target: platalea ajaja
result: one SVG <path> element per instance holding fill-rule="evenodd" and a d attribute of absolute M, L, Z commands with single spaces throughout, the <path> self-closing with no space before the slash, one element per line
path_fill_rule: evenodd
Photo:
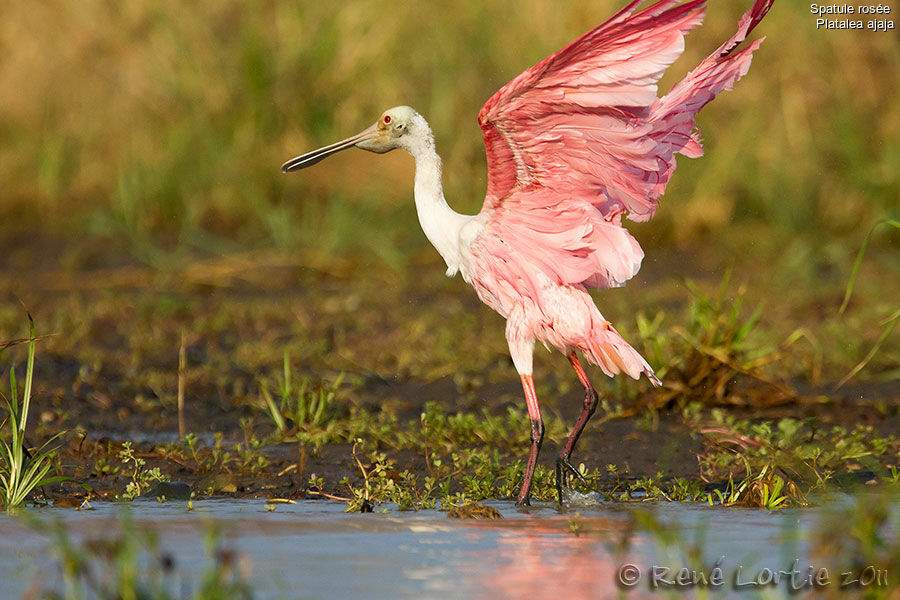
<path fill-rule="evenodd" d="M 353 146 L 380 154 L 401 147 L 415 158 L 414 200 L 424 233 L 446 262 L 448 277 L 458 273 L 474 287 L 480 299 L 507 319 L 506 336 L 512 360 L 519 373 L 531 422 L 531 447 L 517 503 L 529 504 L 532 477 L 545 431 L 532 376 L 532 356 L 536 340 L 564 352 L 586 392 L 582 411 L 556 461 L 557 490 L 562 503 L 571 475 L 580 475 L 569 463 L 573 448 L 599 401 L 575 351 L 610 376 L 623 372 L 636 379 L 643 373 L 655 386 L 660 384 L 652 369 L 599 312 L 586 288 L 620 287 L 638 271 L 644 254 L 636 241 L 622 225 L 622 216 L 641 222 L 651 218 L 676 164 L 675 154 L 699 158 L 703 150 L 694 117 L 702 107 L 745 75 L 761 39 L 740 50 L 735 50 L 767 12 L 774 0 L 757 0 L 739 22 L 738 31 L 660 99 L 655 82 L 683 51 L 685 34 L 702 22 L 706 0 L 661 0 L 638 12 L 636 0 L 599 26 L 516 77 L 488 100 L 478 115 L 487 155 L 488 185 L 483 209 L 476 215 L 459 215 L 448 206 L 441 187 L 441 163 L 429 125 L 414 109 L 403 105 L 383 112 L 376 123 L 355 136 L 289 160 L 281 168 L 286 172 L 308 167 L 337 152 Z"/>

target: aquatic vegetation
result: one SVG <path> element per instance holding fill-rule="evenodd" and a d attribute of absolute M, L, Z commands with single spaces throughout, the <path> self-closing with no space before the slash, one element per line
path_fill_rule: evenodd
<path fill-rule="evenodd" d="M 399 510 L 441 509 L 448 510 L 488 499 L 514 497 L 524 474 L 524 465 L 520 460 L 505 464 L 496 448 L 493 452 L 475 449 L 452 453 L 444 458 L 433 458 L 428 468 L 428 474 L 421 477 L 407 469 L 398 468 L 396 459 L 390 457 L 384 452 L 375 451 L 370 453 L 365 465 L 357 452 L 358 442 L 353 445 L 352 455 L 361 475 L 362 484 L 357 484 L 348 475 L 338 483 L 349 491 L 349 497 L 322 492 L 326 485 L 325 478 L 312 474 L 307 489 L 311 495 L 346 501 L 348 512 L 370 512 L 377 506 L 384 504 L 395 504 Z M 535 472 L 535 498 L 541 501 L 553 501 L 556 497 L 554 472 L 540 465 Z"/>
<path fill-rule="evenodd" d="M 41 486 L 72 479 L 62 476 L 48 476 L 54 465 L 56 453 L 51 444 L 63 433 L 52 436 L 39 447 L 30 451 L 27 450 L 25 436 L 31 401 L 34 369 L 36 339 L 34 333 L 34 322 L 28 314 L 29 322 L 28 355 L 24 387 L 20 398 L 14 368 L 10 368 L 9 377 L 11 390 L 9 398 L 1 394 L 5 402 L 9 413 L 0 426 L 0 498 L 8 512 L 24 503 L 30 493 Z M 4 424 L 9 429 L 9 443 L 3 436 Z M 5 343 L 0 348 L 9 346 Z"/>
<path fill-rule="evenodd" d="M 99 534 L 77 543 L 61 521 L 49 523 L 44 520 L 32 519 L 28 524 L 39 533 L 50 533 L 54 539 L 49 551 L 57 557 L 62 575 L 62 582 L 55 577 L 42 577 L 43 584 L 38 590 L 45 597 L 56 597 L 77 600 L 84 598 L 96 598 L 101 600 L 151 598 L 162 600 L 181 598 L 200 600 L 248 599 L 253 596 L 251 587 L 247 582 L 250 566 L 239 554 L 225 546 L 215 525 L 207 526 L 205 542 L 207 563 L 203 573 L 193 573 L 180 568 L 174 556 L 160 549 L 159 538 L 153 531 L 136 526 L 128 511 L 122 511 L 118 531 Z M 51 587 L 54 581 L 62 585 L 61 589 Z"/>
<path fill-rule="evenodd" d="M 159 467 L 146 468 L 146 459 L 136 456 L 131 442 L 124 442 L 118 456 L 122 463 L 124 469 L 128 470 L 131 478 L 121 496 L 127 500 L 132 500 L 145 493 L 151 488 L 152 484 L 159 482 L 170 481 L 169 477 L 161 472 Z"/>
<path fill-rule="evenodd" d="M 206 474 L 210 473 L 229 472 L 233 469 L 253 474 L 264 469 L 271 463 L 265 452 L 265 446 L 272 441 L 268 437 L 261 438 L 253 432 L 254 422 L 252 418 L 243 418 L 241 424 L 244 440 L 232 443 L 229 451 L 225 445 L 223 432 L 213 433 L 213 444 L 209 447 L 201 447 L 197 433 L 189 433 L 178 443 L 156 445 L 153 449 L 153 453 L 162 459 L 181 464 L 191 464 L 196 472 Z"/>
<path fill-rule="evenodd" d="M 520 407 L 508 406 L 503 414 L 494 414 L 483 408 L 476 412 L 462 412 L 449 413 L 442 403 L 431 401 L 425 403 L 419 423 L 410 422 L 410 434 L 414 434 L 417 428 L 421 426 L 421 435 L 410 435 L 406 445 L 410 448 L 427 452 L 447 453 L 452 450 L 476 444 L 503 448 L 515 454 L 529 445 L 529 417 Z M 549 439 L 565 439 L 565 424 L 558 419 L 549 416 L 545 420 L 545 437 Z"/>
<path fill-rule="evenodd" d="M 198 446 L 199 442 L 199 438 L 195 433 L 190 433 L 185 436 L 182 441 L 182 445 L 188 450 L 193 461 L 199 471 L 204 472 L 211 472 L 227 469 L 229 464 L 233 461 L 233 453 L 223 448 L 224 433 L 220 432 L 216 432 L 213 436 L 213 446 L 206 451 L 200 450 Z M 173 450 L 180 455 L 181 448 L 176 445 Z"/>
<path fill-rule="evenodd" d="M 510 406 L 497 415 L 485 410 L 448 412 L 440 402 L 426 402 L 419 419 L 399 421 L 394 413 L 368 411 L 355 407 L 333 418 L 316 434 L 322 443 L 310 446 L 295 438 L 291 443 L 276 429 L 265 435 L 256 434 L 253 419 L 242 420 L 244 439 L 226 450 L 221 432 L 215 435 L 212 446 L 202 447 L 197 436 L 189 433 L 180 444 L 158 445 L 152 452 L 158 457 L 205 473 L 202 489 L 210 493 L 233 490 L 232 477 L 252 475 L 271 477 L 276 471 L 297 473 L 308 477 L 307 496 L 344 500 L 351 511 L 391 504 L 403 509 L 444 508 L 487 499 L 513 497 L 525 470 L 518 453 L 528 441 L 520 426 L 527 416 L 521 408 Z M 820 426 L 813 420 L 785 418 L 775 421 L 739 419 L 720 407 L 704 415 L 696 403 L 686 406 L 681 417 L 701 443 L 697 478 L 667 477 L 660 473 L 622 478 L 616 465 L 576 466 L 582 478 L 574 482 L 576 490 L 620 502 L 679 501 L 774 508 L 803 505 L 810 490 L 845 484 L 854 472 L 890 481 L 892 460 L 900 445 L 893 436 L 877 436 L 869 425 L 850 428 Z M 308 473 L 304 462 L 331 444 L 352 444 L 345 455 L 357 469 L 339 476 Z M 554 501 L 553 473 L 539 465 L 535 477 L 535 497 L 542 501 Z M 300 441 L 300 462 L 288 464 L 271 459 L 271 448 Z M 548 415 L 549 434 L 558 441 L 566 434 L 561 420 Z"/>
<path fill-rule="evenodd" d="M 876 436 L 871 426 L 817 428 L 815 421 L 784 418 L 774 422 L 741 420 L 722 409 L 713 409 L 710 418 L 700 418 L 695 411 L 686 411 L 686 419 L 705 446 L 698 458 L 700 479 L 666 478 L 661 473 L 622 480 L 615 465 L 588 469 L 583 463 L 577 467 L 583 478 L 575 481 L 575 489 L 582 493 L 598 492 L 606 500 L 626 502 L 677 501 L 760 507 L 770 509 L 807 504 L 806 495 L 813 489 L 828 489 L 839 472 L 842 483 L 855 472 L 889 481 L 897 474 L 889 468 L 900 446 L 893 436 Z M 349 510 L 357 510 L 365 504 L 393 503 L 404 508 L 444 507 L 492 498 L 512 498 L 525 466 L 515 458 L 517 445 L 527 443 L 498 434 L 523 417 L 512 407 L 504 418 L 462 413 L 448 415 L 435 406 L 426 405 L 419 430 L 412 421 L 406 430 L 398 426 L 387 429 L 377 445 L 385 445 L 389 451 L 415 450 L 424 457 L 426 476 L 417 475 L 411 465 L 405 468 L 385 451 L 371 451 L 366 468 L 352 450 L 365 484 L 365 489 L 346 477 L 339 484 L 350 490 L 350 497 L 330 496 L 347 501 Z M 538 500 L 551 501 L 555 498 L 552 473 L 539 466 L 535 476 L 535 495 Z M 314 484 L 317 491 L 326 488 L 326 482 L 320 479 Z M 616 480 L 605 484 L 607 473 Z"/>
<path fill-rule="evenodd" d="M 94 463 L 90 472 L 90 476 L 94 478 L 104 478 L 108 476 L 117 476 L 122 469 L 122 465 L 109 464 L 105 458 L 98 458 Z"/>
<path fill-rule="evenodd" d="M 820 564 L 833 565 L 830 574 L 836 583 L 822 590 L 821 598 L 843 598 L 849 590 L 871 600 L 896 597 L 900 582 L 896 576 L 900 569 L 900 539 L 897 535 L 898 521 L 896 508 L 900 495 L 900 489 L 895 484 L 861 493 L 829 507 L 819 527 L 812 532 L 811 542 L 813 559 Z"/>
<path fill-rule="evenodd" d="M 575 514 L 568 518 L 567 522 L 569 529 L 574 535 L 578 536 L 583 532 L 585 527 L 579 512 L 576 512 Z"/>
<path fill-rule="evenodd" d="M 408 471 L 398 472 L 395 468 L 395 461 L 388 459 L 384 453 L 376 453 L 371 456 L 371 466 L 367 469 L 356 455 L 356 444 L 351 453 L 362 475 L 363 487 L 353 486 L 346 477 L 340 483 L 347 486 L 351 494 L 351 498 L 347 499 L 347 512 L 372 512 L 374 505 L 388 502 L 396 504 L 400 510 L 405 510 L 435 507 L 435 501 L 430 497 L 434 481 L 430 479 L 426 479 L 424 491 L 420 494 L 414 476 Z"/>
<path fill-rule="evenodd" d="M 269 459 L 262 450 L 266 442 L 254 435 L 249 435 L 244 442 L 237 442 L 234 447 L 235 453 L 235 462 L 239 467 L 252 473 L 256 472 L 264 468 L 269 464 Z"/>
<path fill-rule="evenodd" d="M 889 478 L 889 468 L 895 463 L 900 444 L 894 435 L 879 436 L 870 425 L 859 425 L 849 428 L 840 426 L 822 427 L 813 419 L 803 420 L 784 418 L 777 421 L 753 421 L 739 418 L 717 409 L 711 412 L 711 420 L 696 420 L 695 425 L 707 449 L 699 458 L 702 477 L 708 481 L 719 479 L 727 473 L 729 477 L 742 470 L 759 470 L 771 465 L 779 468 L 784 476 L 811 486 L 823 486 L 839 473 L 844 477 L 858 471 L 867 477 Z"/>
<path fill-rule="evenodd" d="M 707 495 L 709 505 L 718 504 L 725 506 L 733 506 L 738 505 L 762 508 L 772 510 L 794 504 L 805 505 L 806 501 L 795 484 L 788 479 L 787 485 L 784 477 L 776 473 L 776 468 L 766 464 L 759 473 L 753 473 L 748 469 L 746 475 L 742 480 L 737 482 L 730 476 L 724 490 L 717 489 Z"/>

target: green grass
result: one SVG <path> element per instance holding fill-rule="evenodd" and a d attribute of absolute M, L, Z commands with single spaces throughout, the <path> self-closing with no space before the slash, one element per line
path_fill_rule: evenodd
<path fill-rule="evenodd" d="M 853 266 L 844 297 L 839 310 L 842 315 L 849 305 L 864 256 L 869 243 L 877 228 L 881 225 L 887 225 L 900 231 L 900 221 L 893 219 L 883 219 L 873 225 L 863 240 Z M 884 330 L 878 340 L 862 360 L 837 383 L 837 387 L 841 387 L 865 368 L 868 363 L 873 359 L 892 333 L 900 320 L 900 307 L 883 321 Z M 895 369 L 893 374 L 900 376 L 900 370 Z"/>
<path fill-rule="evenodd" d="M 307 378 L 302 378 L 296 386 L 293 382 L 289 351 L 284 350 L 283 372 L 277 382 L 279 397 L 277 403 L 269 389 L 270 380 L 264 379 L 260 380 L 260 391 L 265 403 L 265 409 L 281 435 L 287 437 L 292 433 L 296 435 L 307 434 L 314 428 L 322 429 L 333 416 L 334 410 L 331 406 L 343 378 L 342 373 L 332 382 L 313 383 Z"/>
<path fill-rule="evenodd" d="M 36 341 L 34 333 L 34 323 L 29 314 L 30 333 L 27 340 L 28 354 L 24 386 L 20 399 L 14 367 L 9 369 L 10 397 L 0 394 L 5 402 L 9 413 L 0 425 L 0 499 L 8 512 L 20 507 L 34 490 L 42 486 L 65 481 L 72 481 L 69 477 L 48 475 L 54 467 L 56 453 L 51 444 L 63 433 L 52 436 L 39 447 L 33 449 L 29 452 L 26 448 L 26 430 L 32 394 Z M 10 434 L 7 442 L 5 429 Z"/>

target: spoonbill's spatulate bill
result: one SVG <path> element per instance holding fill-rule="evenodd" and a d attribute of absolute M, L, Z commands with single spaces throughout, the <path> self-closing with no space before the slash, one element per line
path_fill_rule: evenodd
<path fill-rule="evenodd" d="M 545 430 L 532 377 L 532 356 L 536 340 L 559 349 L 567 357 L 585 391 L 583 410 L 557 459 L 557 489 L 562 502 L 575 469 L 569 464 L 573 448 L 597 404 L 597 395 L 579 361 L 578 354 L 610 376 L 623 372 L 636 379 L 644 375 L 655 385 L 660 384 L 651 368 L 600 313 L 586 288 L 620 287 L 637 273 L 644 254 L 622 223 L 623 216 L 637 222 L 650 219 L 676 166 L 675 154 L 698 158 L 703 153 L 694 115 L 721 91 L 730 89 L 747 71 L 761 39 L 737 49 L 770 8 L 774 0 L 758 0 L 740 20 L 737 32 L 665 95 L 658 98 L 656 82 L 684 49 L 684 35 L 703 21 L 706 0 L 661 0 L 640 11 L 637 0 L 597 27 L 513 79 L 489 99 L 478 115 L 487 155 L 488 181 L 485 203 L 477 215 L 459 215 L 448 206 L 441 187 L 441 162 L 426 120 L 407 105 L 386 110 L 374 125 L 352 137 L 287 161 L 281 169 L 286 172 L 308 167 L 332 154 L 353 146 L 378 153 L 403 148 L 415 158 L 415 203 L 423 231 L 446 262 L 448 277 L 458 273 L 474 287 L 480 299 L 507 319 L 506 335 L 512 360 L 520 376 L 531 421 L 531 448 L 517 502 L 529 504 L 532 477 Z"/>

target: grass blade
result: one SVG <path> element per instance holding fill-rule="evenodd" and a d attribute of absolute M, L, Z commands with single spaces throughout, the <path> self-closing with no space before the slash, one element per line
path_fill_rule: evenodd
<path fill-rule="evenodd" d="M 33 319 L 29 313 L 26 313 L 29 321 L 29 327 L 30 341 L 28 345 L 28 354 L 26 375 L 21 414 L 20 432 L 24 436 L 30 404 L 34 366 L 36 342 L 34 338 L 35 328 Z"/>
<path fill-rule="evenodd" d="M 260 387 L 262 394 L 267 405 L 268 410 L 279 432 L 283 432 L 286 428 L 286 424 L 280 409 L 279 409 L 271 395 L 266 384 L 262 384 Z"/>
<path fill-rule="evenodd" d="M 887 319 L 887 324 L 879 339 L 863 360 L 859 363 L 837 383 L 835 389 L 839 389 L 864 368 L 877 353 L 880 348 L 889 337 L 900 321 L 900 308 Z"/>
<path fill-rule="evenodd" d="M 843 301 L 839 310 L 839 314 L 843 314 L 848 305 L 855 286 L 855 282 L 868 244 L 875 230 L 882 224 L 887 224 L 895 228 L 900 229 L 900 221 L 892 219 L 884 219 L 877 222 L 871 227 L 864 240 L 857 255 L 845 293 Z"/>

